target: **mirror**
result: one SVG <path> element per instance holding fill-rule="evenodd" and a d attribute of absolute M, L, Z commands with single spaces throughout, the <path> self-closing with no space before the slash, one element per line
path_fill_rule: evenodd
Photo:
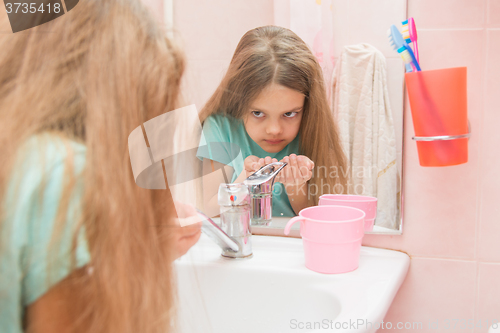
<path fill-rule="evenodd" d="M 392 189 L 394 204 L 397 208 L 397 214 L 392 214 L 389 220 L 381 221 L 382 217 L 378 216 L 372 233 L 391 234 L 402 234 L 402 194 L 401 190 L 402 178 L 403 117 L 404 68 L 400 57 L 391 47 L 386 33 L 391 24 L 399 25 L 407 17 L 407 2 L 398 0 L 249 0 L 243 1 L 219 0 L 215 3 L 195 0 L 164 1 L 164 13 L 174 13 L 174 16 L 165 16 L 166 26 L 172 26 L 176 39 L 181 42 L 185 52 L 187 65 L 183 83 L 183 93 L 186 104 L 194 103 L 199 111 L 218 86 L 227 69 L 237 44 L 245 32 L 256 27 L 267 25 L 279 25 L 290 29 L 296 33 L 307 43 L 322 65 L 329 99 L 335 101 L 334 79 L 334 67 L 339 64 L 344 46 L 367 43 L 380 51 L 386 59 L 387 69 L 387 85 L 395 137 L 395 156 L 394 163 L 397 167 L 398 184 L 396 190 Z M 278 217 L 267 227 L 254 228 L 253 233 L 283 235 L 282 230 L 287 219 Z M 375 177 L 385 171 L 376 169 Z"/>

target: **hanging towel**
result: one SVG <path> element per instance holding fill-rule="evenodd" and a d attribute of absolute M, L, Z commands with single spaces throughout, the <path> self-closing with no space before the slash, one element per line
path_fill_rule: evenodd
<path fill-rule="evenodd" d="M 333 85 L 333 111 L 339 127 L 341 142 L 349 162 L 349 171 L 350 179 L 348 189 L 349 194 L 374 196 L 378 198 L 377 209 L 376 225 L 393 229 L 397 229 L 399 225 L 399 212 L 400 178 L 397 163 L 397 154 L 395 130 L 389 100 L 387 85 L 386 60 L 382 53 L 370 44 L 363 43 L 344 47 L 339 60 L 334 70 Z"/>

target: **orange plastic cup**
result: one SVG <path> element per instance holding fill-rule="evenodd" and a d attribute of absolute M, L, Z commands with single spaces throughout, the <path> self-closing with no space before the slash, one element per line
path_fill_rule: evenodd
<path fill-rule="evenodd" d="M 405 77 L 414 127 L 416 137 L 455 136 L 468 134 L 467 97 L 467 67 L 462 67 L 406 73 Z M 462 164 L 468 162 L 468 137 L 449 140 L 417 141 L 417 146 L 420 166 L 446 166 Z"/>

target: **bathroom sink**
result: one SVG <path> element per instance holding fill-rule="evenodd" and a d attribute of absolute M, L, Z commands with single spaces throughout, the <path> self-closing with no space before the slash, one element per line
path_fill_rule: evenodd
<path fill-rule="evenodd" d="M 187 254 L 175 261 L 179 290 L 179 320 L 180 332 L 187 333 L 205 332 L 224 333 L 238 333 L 321 332 L 328 330 L 339 332 L 375 332 L 383 319 L 408 270 L 410 259 L 405 253 L 377 248 L 362 247 L 358 269 L 349 273 L 328 275 L 314 272 L 305 268 L 302 239 L 252 235 L 253 257 L 249 259 L 227 259 L 220 256 L 221 249 L 206 236 L 202 235 L 198 243 L 189 250 Z"/>

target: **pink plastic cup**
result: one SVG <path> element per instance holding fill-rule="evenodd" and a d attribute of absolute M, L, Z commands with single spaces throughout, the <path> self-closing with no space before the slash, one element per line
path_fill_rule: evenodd
<path fill-rule="evenodd" d="M 349 272 L 358 268 L 361 245 L 362 239 L 364 235 L 364 221 L 365 213 L 361 210 L 353 207 L 337 206 L 313 206 L 300 211 L 298 216 L 291 219 L 285 227 L 284 232 L 288 236 L 293 223 L 301 221 L 300 232 L 303 242 L 305 257 L 305 266 L 309 269 L 321 273 L 332 274 Z"/>
<path fill-rule="evenodd" d="M 377 197 L 354 195 L 343 195 L 329 194 L 325 194 L 320 196 L 319 203 L 320 206 L 325 205 L 343 206 L 347 206 L 357 208 L 362 210 L 366 213 L 365 220 L 365 226 L 364 231 L 373 231 L 374 221 L 376 217 L 377 207 Z"/>

